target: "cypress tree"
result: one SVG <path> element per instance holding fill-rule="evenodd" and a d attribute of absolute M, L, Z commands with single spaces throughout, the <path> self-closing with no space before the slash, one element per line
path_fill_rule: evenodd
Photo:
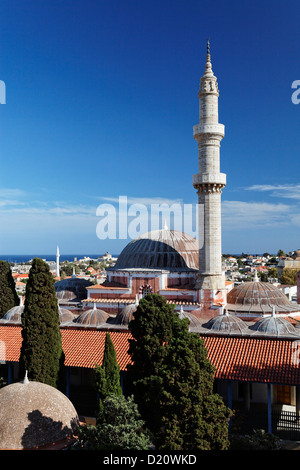
<path fill-rule="evenodd" d="M 159 396 L 162 385 L 162 377 L 161 373 L 166 352 L 166 346 L 172 338 L 174 319 L 179 316 L 174 313 L 174 307 L 166 302 L 166 300 L 163 296 L 156 294 L 147 294 L 139 303 L 133 319 L 129 324 L 133 339 L 129 341 L 129 352 L 132 362 L 127 368 L 125 380 L 125 393 L 129 395 L 133 394 L 142 416 L 151 432 L 155 433 L 161 427 L 160 399 Z"/>
<path fill-rule="evenodd" d="M 24 311 L 22 315 L 22 343 L 20 357 L 20 378 L 24 378 L 25 370 L 27 370 L 29 379 L 41 382 L 56 387 L 59 376 L 60 363 L 62 355 L 62 348 L 58 304 L 54 284 L 54 280 L 49 268 L 48 264 L 39 258 L 35 258 L 32 263 L 26 288 Z"/>
<path fill-rule="evenodd" d="M 2 318 L 7 312 L 9 310 L 15 306 L 19 305 L 20 301 L 15 288 L 15 284 L 10 267 L 9 263 L 5 261 L 1 260 L 0 263 L 0 318 Z"/>
<path fill-rule="evenodd" d="M 120 368 L 117 362 L 117 359 L 115 349 L 108 331 L 106 334 L 104 352 L 102 364 L 101 366 L 97 364 L 94 368 L 97 391 L 99 395 L 99 411 L 103 411 L 103 401 L 108 397 L 112 395 L 117 396 L 122 395 L 122 391 L 120 383 Z"/>
<path fill-rule="evenodd" d="M 228 448 L 228 423 L 231 412 L 224 404 L 220 396 L 213 393 L 214 368 L 209 361 L 204 344 L 197 334 L 190 333 L 188 329 L 189 321 L 185 319 L 181 320 L 174 310 L 174 306 L 167 304 L 165 299 L 157 294 L 150 294 L 141 300 L 135 314 L 135 318 L 129 324 L 133 338 L 130 342 L 129 350 L 133 363 L 127 367 L 127 390 L 133 393 L 142 416 L 147 426 L 154 435 L 156 448 L 165 450 L 222 449 Z"/>
<path fill-rule="evenodd" d="M 161 417 L 162 415 L 161 426 L 156 435 L 156 444 L 159 449 L 164 450 L 225 450 L 229 448 L 228 429 L 229 419 L 232 413 L 230 409 L 226 407 L 221 397 L 213 392 L 214 368 L 208 359 L 203 340 L 199 336 L 188 331 L 188 320 L 177 320 L 174 324 L 173 337 L 166 349 L 166 354 L 162 371 L 162 386 L 159 395 Z"/>

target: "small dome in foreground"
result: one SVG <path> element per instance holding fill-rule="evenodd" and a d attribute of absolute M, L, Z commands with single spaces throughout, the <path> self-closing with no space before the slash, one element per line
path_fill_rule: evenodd
<path fill-rule="evenodd" d="M 60 323 L 61 325 L 67 323 L 71 322 L 77 317 L 71 311 L 65 308 L 61 307 L 59 307 L 59 313 Z"/>
<path fill-rule="evenodd" d="M 183 309 L 182 305 L 179 314 L 179 318 L 182 319 L 187 318 L 189 321 L 189 329 L 197 328 L 201 326 L 201 322 L 196 316 L 189 312 L 183 310 Z"/>
<path fill-rule="evenodd" d="M 0 449 L 18 450 L 35 448 L 58 442 L 72 435 L 79 423 L 78 415 L 71 401 L 62 393 L 55 388 L 45 384 L 33 381 L 23 380 L 25 381 L 8 385 L 0 389 Z"/>
<path fill-rule="evenodd" d="M 23 300 L 21 295 L 20 300 L 20 305 L 13 307 L 5 313 L 5 315 L 0 319 L 0 323 L 4 323 L 21 324 L 21 317 L 24 310 Z"/>
<path fill-rule="evenodd" d="M 87 310 L 81 313 L 78 317 L 73 320 L 76 324 L 79 324 L 83 326 L 92 327 L 96 327 L 104 323 L 106 323 L 108 318 L 109 318 L 109 314 L 106 312 L 100 309 L 96 308 L 96 304 L 94 304 L 94 308 L 92 309 Z"/>
<path fill-rule="evenodd" d="M 222 332 L 228 332 L 239 333 L 248 328 L 244 321 L 237 317 L 226 312 L 211 319 L 203 326 L 211 330 Z"/>
<path fill-rule="evenodd" d="M 115 319 L 115 324 L 128 326 L 130 322 L 130 321 L 134 319 L 134 314 L 136 311 L 138 304 L 139 303 L 134 303 L 126 306 L 118 313 Z"/>
<path fill-rule="evenodd" d="M 287 320 L 275 314 L 274 309 L 272 315 L 267 316 L 259 320 L 252 326 L 250 328 L 255 331 L 263 333 L 268 334 L 279 336 L 284 336 L 288 335 L 298 336 L 299 334 L 296 328 Z"/>

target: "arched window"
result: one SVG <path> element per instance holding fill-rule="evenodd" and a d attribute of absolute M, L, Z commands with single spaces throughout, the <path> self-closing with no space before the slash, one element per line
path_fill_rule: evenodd
<path fill-rule="evenodd" d="M 143 297 L 144 297 L 148 294 L 152 293 L 152 287 L 149 285 L 144 285 L 140 287 L 140 292 L 142 296 Z"/>

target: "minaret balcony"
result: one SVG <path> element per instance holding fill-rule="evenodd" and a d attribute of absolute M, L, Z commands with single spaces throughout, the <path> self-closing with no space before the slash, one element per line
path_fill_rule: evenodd
<path fill-rule="evenodd" d="M 193 177 L 193 184 L 194 186 L 206 184 L 215 184 L 219 185 L 226 186 L 226 174 L 222 173 L 204 173 L 202 174 L 194 174 Z"/>
<path fill-rule="evenodd" d="M 193 127 L 193 135 L 194 139 L 197 136 L 205 134 L 212 134 L 220 137 L 223 138 L 225 134 L 225 126 L 222 124 L 198 124 L 194 126 Z"/>

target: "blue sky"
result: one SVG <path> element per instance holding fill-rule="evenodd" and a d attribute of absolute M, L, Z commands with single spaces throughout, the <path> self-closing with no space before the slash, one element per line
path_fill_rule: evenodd
<path fill-rule="evenodd" d="M 2 0 L 0 7 L 0 79 L 6 83 L 6 104 L 0 107 L 0 254 L 34 254 L 55 253 L 57 243 L 62 253 L 119 253 L 129 240 L 99 240 L 96 231 L 98 222 L 97 207 L 105 203 L 113 204 L 121 196 L 127 196 L 128 203 L 173 202 L 196 205 L 197 199 L 191 178 L 198 168 L 197 145 L 192 136 L 192 128 L 198 121 L 198 85 L 204 70 L 207 37 L 210 37 L 213 68 L 219 84 L 219 121 L 225 125 L 225 136 L 221 144 L 221 171 L 227 174 L 227 185 L 222 194 L 222 244 L 224 253 L 252 253 L 288 251 L 300 248 L 300 202 L 299 143 L 300 106 L 292 103 L 292 82 L 300 79 L 300 14 L 298 1 L 218 1 L 202 2 L 194 0 L 139 0 Z"/>

